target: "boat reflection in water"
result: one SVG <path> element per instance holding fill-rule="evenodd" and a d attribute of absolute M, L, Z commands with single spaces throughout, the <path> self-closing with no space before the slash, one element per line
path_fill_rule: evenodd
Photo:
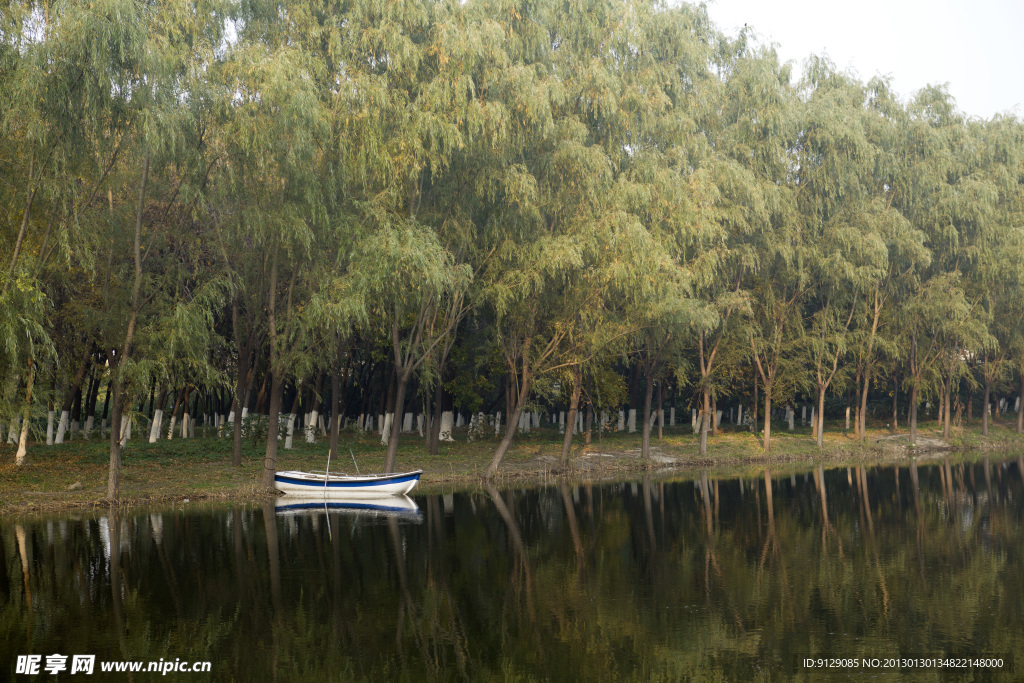
<path fill-rule="evenodd" d="M 275 511 L 278 516 L 301 515 L 314 515 L 325 512 L 338 513 L 362 519 L 376 518 L 383 519 L 391 518 L 407 521 L 420 522 L 423 515 L 414 501 L 407 496 L 390 495 L 375 497 L 336 495 L 332 494 L 316 499 L 310 497 L 298 498 L 290 496 L 280 496 L 275 503 Z"/>

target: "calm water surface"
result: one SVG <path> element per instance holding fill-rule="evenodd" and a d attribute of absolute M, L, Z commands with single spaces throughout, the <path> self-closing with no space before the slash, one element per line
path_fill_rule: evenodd
<path fill-rule="evenodd" d="M 1024 457 L 1005 460 L 936 459 L 910 466 L 758 472 L 742 479 L 657 480 L 415 497 L 416 509 L 393 515 L 317 509 L 286 511 L 272 505 L 75 516 L 28 522 L 0 521 L 0 680 L 59 680 L 60 675 L 16 676 L 14 663 L 19 654 L 95 654 L 98 660 L 209 660 L 212 673 L 171 675 L 178 680 L 641 680 L 818 678 L 801 663 L 806 658 L 863 658 L 997 655 L 1005 660 L 1004 670 L 832 671 L 838 678 L 1019 679 L 1013 656 L 1024 639 Z M 108 680 L 153 680 L 153 675 L 109 674 Z"/>

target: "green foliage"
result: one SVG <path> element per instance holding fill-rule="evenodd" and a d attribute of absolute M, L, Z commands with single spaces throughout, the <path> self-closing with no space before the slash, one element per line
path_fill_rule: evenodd
<path fill-rule="evenodd" d="M 969 121 L 942 87 L 926 87 L 904 104 L 884 78 L 864 82 L 813 56 L 799 75 L 745 32 L 727 37 L 711 24 L 703 6 L 606 2 L 333 2 L 143 4 L 121 0 L 7 3 L 0 27 L 0 415 L 23 409 L 30 362 L 37 370 L 33 402 L 73 398 L 83 357 L 88 381 L 114 367 L 135 407 L 152 387 L 257 393 L 268 375 L 290 391 L 352 358 L 354 403 L 376 404 L 392 363 L 424 398 L 441 381 L 460 407 L 476 410 L 493 401 L 502 387 L 534 387 L 522 399 L 537 408 L 569 400 L 576 376 L 593 405 L 613 409 L 636 399 L 631 377 L 666 379 L 675 400 L 692 391 L 747 397 L 756 374 L 776 402 L 850 390 L 865 376 L 884 384 L 899 376 L 929 396 L 960 382 L 1008 389 L 1024 366 L 1024 127 L 1016 116 Z M 130 320 L 134 326 L 130 356 L 120 364 Z"/>

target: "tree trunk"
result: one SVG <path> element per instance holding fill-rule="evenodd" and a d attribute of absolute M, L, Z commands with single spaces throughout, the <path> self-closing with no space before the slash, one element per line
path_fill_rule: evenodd
<path fill-rule="evenodd" d="M 752 407 L 751 432 L 756 435 L 758 428 L 758 390 L 759 378 L 755 370 L 754 377 L 754 382 Z"/>
<path fill-rule="evenodd" d="M 989 404 L 991 396 L 991 387 L 992 383 L 990 378 L 986 376 L 984 380 L 984 398 L 982 406 L 982 436 L 988 436 L 989 430 Z"/>
<path fill-rule="evenodd" d="M 710 396 L 710 388 L 705 386 L 702 392 L 702 407 L 697 418 L 700 420 L 700 440 L 699 453 L 702 457 L 707 455 L 709 423 L 709 417 L 711 409 Z"/>
<path fill-rule="evenodd" d="M 123 383 L 120 373 L 124 361 L 130 358 L 135 329 L 141 306 L 142 268 L 141 241 L 141 233 L 150 161 L 150 156 L 148 150 L 145 155 L 144 168 L 140 184 L 136 215 L 133 247 L 134 263 L 134 280 L 132 304 L 121 353 L 116 356 L 111 366 L 111 382 L 113 397 L 110 438 L 110 455 L 108 480 L 107 501 L 114 503 L 119 499 L 119 491 L 121 456 L 121 405 L 123 389 Z"/>
<path fill-rule="evenodd" d="M 280 414 L 283 397 L 283 377 L 276 375 L 272 375 L 269 379 L 271 386 L 268 413 L 267 439 L 262 483 L 264 487 L 269 490 L 273 489 L 276 470 L 276 458 L 280 425 Z"/>
<path fill-rule="evenodd" d="M 240 347 L 235 388 L 231 410 L 234 414 L 233 429 L 233 442 L 232 463 L 236 468 L 242 465 L 242 450 L 241 446 L 242 432 L 242 409 L 245 398 L 250 370 L 253 355 L 251 340 L 247 340 L 245 344 Z M 237 298 L 232 303 L 232 320 L 236 343 L 240 343 L 240 327 Z"/>
<path fill-rule="evenodd" d="M 84 379 L 85 374 L 88 369 L 93 350 L 89 348 L 84 356 L 74 377 L 72 385 L 69 392 L 65 397 L 61 410 L 56 438 L 54 442 L 57 444 L 63 443 L 64 437 L 70 425 L 70 412 L 74 402 L 75 397 Z"/>
<path fill-rule="evenodd" d="M 892 427 L 895 432 L 898 428 L 898 401 L 899 381 L 898 377 L 894 375 L 893 380 L 894 384 L 893 401 L 892 423 Z"/>
<path fill-rule="evenodd" d="M 439 447 L 440 425 L 443 410 L 444 391 L 443 388 L 443 374 L 444 364 L 443 360 L 438 369 L 438 375 L 434 391 L 434 414 L 430 426 L 428 440 L 428 450 L 431 455 L 439 455 Z"/>
<path fill-rule="evenodd" d="M 412 373 L 412 365 L 410 362 L 408 367 L 396 373 L 396 385 L 393 398 L 394 403 L 391 409 L 395 416 L 392 420 L 384 467 L 384 474 L 392 473 L 394 470 L 401 430 L 401 423 L 397 411 L 404 410 L 405 395 L 408 382 Z"/>
<path fill-rule="evenodd" d="M 1017 425 L 1016 430 L 1018 434 L 1024 433 L 1024 366 L 1020 370 L 1021 377 L 1020 378 L 1020 389 L 1018 397 L 1019 403 L 1017 413 Z"/>
<path fill-rule="evenodd" d="M 296 387 L 295 395 L 287 419 L 285 443 L 285 449 L 292 449 L 293 445 L 294 426 L 296 415 L 300 405 L 300 401 L 302 394 L 301 387 Z"/>
<path fill-rule="evenodd" d="M 532 379 L 529 373 L 529 368 L 524 364 L 523 379 L 521 388 L 514 407 L 508 417 L 505 434 L 485 472 L 485 477 L 490 478 L 495 474 L 504 456 L 511 444 L 518 426 L 518 421 L 529 395 Z"/>
<path fill-rule="evenodd" d="M 658 439 L 663 440 L 664 417 L 663 398 L 664 400 L 663 382 L 659 382 L 658 389 L 658 411 L 657 415 L 658 427 Z"/>
<path fill-rule="evenodd" d="M 573 368 L 573 387 L 571 400 L 569 408 L 569 413 L 564 436 L 561 454 L 561 461 L 563 465 L 567 463 L 572 443 L 582 386 L 582 368 L 578 365 Z"/>
<path fill-rule="evenodd" d="M 28 362 L 28 374 L 26 390 L 26 397 L 23 411 L 21 427 L 15 461 L 17 466 L 23 465 L 27 454 L 27 444 L 31 419 L 31 408 L 32 392 L 34 376 L 34 366 L 31 358 Z"/>
<path fill-rule="evenodd" d="M 182 403 L 184 393 L 178 391 L 176 398 L 170 417 L 169 428 L 167 438 L 172 440 L 174 431 L 177 420 L 177 412 Z"/>
<path fill-rule="evenodd" d="M 910 390 L 910 413 L 909 417 L 910 433 L 910 441 L 912 446 L 916 446 L 917 425 L 918 384 L 916 378 Z"/>
<path fill-rule="evenodd" d="M 652 372 L 648 369 L 645 373 L 645 386 L 642 439 L 642 457 L 646 460 L 650 460 L 650 437 L 652 428 L 651 413 L 653 394 L 653 377 Z"/>
<path fill-rule="evenodd" d="M 862 441 L 861 430 L 861 393 L 862 367 L 858 366 L 855 377 L 854 392 L 854 434 L 858 441 Z"/>
<path fill-rule="evenodd" d="M 330 448 L 329 453 L 332 458 L 338 458 L 338 452 L 339 434 L 341 418 L 340 411 L 341 378 L 340 376 L 341 370 L 340 365 L 332 371 L 331 380 L 331 413 L 332 411 L 330 434 Z"/>
<path fill-rule="evenodd" d="M 943 437 L 945 439 L 950 439 L 951 405 L 951 387 L 953 379 L 951 374 L 944 386 L 943 405 L 944 414 Z"/>
<path fill-rule="evenodd" d="M 771 385 L 766 384 L 764 388 L 764 434 L 763 449 L 766 454 L 770 451 L 771 425 Z"/>
<path fill-rule="evenodd" d="M 585 433 L 585 445 L 588 446 L 591 444 L 592 434 L 592 426 L 594 414 L 593 404 L 588 401 L 587 405 Z"/>
<path fill-rule="evenodd" d="M 819 387 L 818 396 L 816 422 L 815 426 L 817 445 L 819 449 L 823 449 L 824 406 L 826 388 L 822 386 Z"/>
<path fill-rule="evenodd" d="M 866 407 L 870 382 L 871 367 L 867 366 L 864 371 L 863 382 L 858 413 L 859 425 L 858 432 L 859 440 L 862 444 L 866 439 Z"/>
<path fill-rule="evenodd" d="M 160 389 L 155 399 L 154 409 L 151 426 L 149 442 L 154 444 L 159 438 L 162 425 L 165 404 L 168 391 L 166 385 Z"/>
<path fill-rule="evenodd" d="M 270 359 L 270 370 L 264 382 L 272 381 L 270 404 L 268 414 L 268 428 L 262 482 L 264 488 L 269 491 L 274 488 L 276 469 L 276 460 L 279 419 L 284 381 L 284 371 L 279 344 L 277 325 L 277 299 L 279 256 L 279 242 L 274 248 L 271 265 L 267 310 L 268 314 L 268 328 Z"/>

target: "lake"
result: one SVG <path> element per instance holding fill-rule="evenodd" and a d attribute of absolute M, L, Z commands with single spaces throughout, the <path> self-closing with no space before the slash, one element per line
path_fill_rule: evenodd
<path fill-rule="evenodd" d="M 1018 679 L 1024 670 L 1014 659 L 1024 634 L 1024 457 L 969 460 L 954 456 L 892 466 L 770 469 L 731 479 L 703 475 L 507 490 L 414 496 L 408 509 L 391 512 L 266 505 L 225 507 L 186 503 L 172 509 L 72 515 L 27 521 L 0 520 L 0 680 L 80 680 L 70 673 L 74 655 L 94 655 L 96 676 L 105 662 L 153 662 L 179 680 L 303 681 L 320 680 L 733 680 L 809 678 Z M 27 655 L 38 655 L 39 678 L 17 673 L 32 664 Z M 109 680 L 152 680 L 125 672 L 105 674 Z M 209 672 L 176 672 L 209 661 Z"/>

